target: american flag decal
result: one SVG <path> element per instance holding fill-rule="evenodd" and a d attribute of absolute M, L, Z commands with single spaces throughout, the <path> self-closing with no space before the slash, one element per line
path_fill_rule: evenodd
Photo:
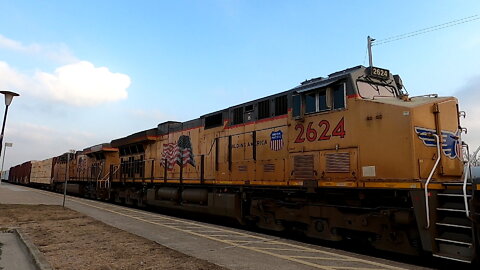
<path fill-rule="evenodd" d="M 274 151 L 278 151 L 282 149 L 284 145 L 283 136 L 283 132 L 281 131 L 273 131 L 271 134 L 270 148 Z"/>
<path fill-rule="evenodd" d="M 195 167 L 195 162 L 190 137 L 182 134 L 179 138 L 178 142 L 165 144 L 163 146 L 162 159 L 161 164 L 168 169 L 172 170 L 175 164 L 183 165 L 190 164 Z"/>
<path fill-rule="evenodd" d="M 181 135 L 178 141 L 178 145 L 180 156 L 178 160 L 178 164 L 180 165 L 190 164 L 193 166 L 195 166 L 194 154 L 193 154 L 191 142 L 189 136 Z"/>

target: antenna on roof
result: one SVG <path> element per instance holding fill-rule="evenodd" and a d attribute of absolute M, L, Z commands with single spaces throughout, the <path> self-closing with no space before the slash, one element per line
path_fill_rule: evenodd
<path fill-rule="evenodd" d="M 367 43 L 369 59 L 369 67 L 372 67 L 373 66 L 373 62 L 372 51 L 371 49 L 373 41 L 375 41 L 375 39 L 374 39 L 369 36 L 367 38 Z"/>

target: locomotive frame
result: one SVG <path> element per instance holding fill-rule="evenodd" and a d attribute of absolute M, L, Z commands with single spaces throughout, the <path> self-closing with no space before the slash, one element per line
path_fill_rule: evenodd
<path fill-rule="evenodd" d="M 435 257 L 470 263 L 479 259 L 480 227 L 480 180 L 469 177 L 468 160 L 464 162 L 458 106 L 456 98 L 431 96 L 410 97 L 402 91 L 402 79 L 386 70 L 376 68 L 376 73 L 362 65 L 303 82 L 293 89 L 214 112 L 183 123 L 171 121 L 159 124 L 156 128 L 143 131 L 77 152 L 69 167 L 71 172 L 65 174 L 65 154 L 43 162 L 51 165 L 52 178 L 47 182 L 35 176 L 33 165 L 29 183 L 60 190 L 69 174 L 67 190 L 80 195 L 141 206 L 145 205 L 228 217 L 266 229 L 278 231 L 291 230 L 301 231 L 309 237 L 335 241 L 351 238 L 360 239 L 378 249 L 413 255 L 429 252 Z M 17 174 L 12 167 L 9 180 L 16 183 Z"/>

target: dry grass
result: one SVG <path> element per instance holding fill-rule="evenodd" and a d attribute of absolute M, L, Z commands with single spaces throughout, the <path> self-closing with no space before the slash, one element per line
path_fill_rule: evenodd
<path fill-rule="evenodd" d="M 143 238 L 110 226 L 74 211 L 57 206 L 43 205 L 0 205 L 0 227 L 19 227 L 35 244 L 55 269 L 96 269 L 103 270 L 126 269 L 209 269 L 216 270 L 225 269 L 209 262 L 191 257 Z"/>

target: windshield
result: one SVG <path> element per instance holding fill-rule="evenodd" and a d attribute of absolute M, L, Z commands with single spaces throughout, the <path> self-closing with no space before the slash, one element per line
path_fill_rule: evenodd
<path fill-rule="evenodd" d="M 381 85 L 373 83 L 374 82 L 357 81 L 357 86 L 359 93 L 362 98 L 371 99 L 375 97 L 395 97 L 395 88 L 392 86 Z"/>

